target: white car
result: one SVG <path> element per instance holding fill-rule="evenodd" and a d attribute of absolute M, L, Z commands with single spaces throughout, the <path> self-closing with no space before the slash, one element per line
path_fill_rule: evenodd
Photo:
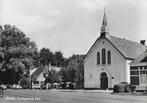
<path fill-rule="evenodd" d="M 7 86 L 3 84 L 1 84 L 0 87 L 0 89 L 6 90 L 7 88 Z"/>
<path fill-rule="evenodd" d="M 21 89 L 23 88 L 19 85 L 15 84 L 13 84 L 11 88 L 14 89 Z"/>

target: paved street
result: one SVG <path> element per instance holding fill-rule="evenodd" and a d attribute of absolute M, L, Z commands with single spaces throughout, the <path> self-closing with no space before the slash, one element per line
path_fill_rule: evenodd
<path fill-rule="evenodd" d="M 124 95 L 113 95 L 107 92 L 100 92 L 102 91 L 93 92 L 89 90 L 69 91 L 71 90 L 7 90 L 6 92 L 5 90 L 5 95 L 3 99 L 1 97 L 0 99 L 0 103 L 147 103 L 147 96 L 142 96 Z"/>

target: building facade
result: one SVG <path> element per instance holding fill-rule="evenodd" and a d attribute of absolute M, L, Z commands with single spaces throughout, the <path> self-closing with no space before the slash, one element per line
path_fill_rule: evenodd
<path fill-rule="evenodd" d="M 94 43 L 88 52 L 84 60 L 84 87 L 87 88 L 113 88 L 114 85 L 119 83 L 122 82 L 126 82 L 130 83 L 130 62 L 135 59 L 134 58 L 138 56 L 144 51 L 145 51 L 146 47 L 145 45 L 131 41 L 124 39 L 119 38 L 109 35 L 112 33 L 109 33 L 107 25 L 107 22 L 106 13 L 104 13 L 103 19 L 100 36 Z"/>
<path fill-rule="evenodd" d="M 144 52 L 134 60 L 130 63 L 130 72 L 131 84 L 137 86 L 147 86 L 147 51 Z"/>

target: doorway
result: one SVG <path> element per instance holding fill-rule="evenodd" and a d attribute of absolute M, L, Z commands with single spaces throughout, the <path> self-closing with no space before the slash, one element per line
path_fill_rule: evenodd
<path fill-rule="evenodd" d="M 101 74 L 100 78 L 101 84 L 100 85 L 101 89 L 107 89 L 108 87 L 108 78 L 106 73 L 104 72 L 102 73 Z"/>

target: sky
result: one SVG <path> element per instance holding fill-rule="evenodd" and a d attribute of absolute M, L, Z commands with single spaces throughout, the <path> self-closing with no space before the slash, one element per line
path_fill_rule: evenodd
<path fill-rule="evenodd" d="M 72 56 L 72 54 L 86 54 L 94 42 L 100 35 L 100 30 L 102 22 L 104 11 L 104 6 L 106 9 L 106 13 L 108 22 L 108 26 L 110 34 L 114 36 L 127 39 L 133 41 L 138 42 L 141 40 L 147 40 L 147 0 L 0 0 L 0 25 L 9 24 L 14 25 L 21 29 L 27 36 L 31 38 L 31 41 L 34 41 L 37 45 L 39 49 L 44 48 L 42 47 L 48 48 L 52 51 L 58 51 L 58 50 L 62 51 L 64 56 L 67 57 Z"/>

